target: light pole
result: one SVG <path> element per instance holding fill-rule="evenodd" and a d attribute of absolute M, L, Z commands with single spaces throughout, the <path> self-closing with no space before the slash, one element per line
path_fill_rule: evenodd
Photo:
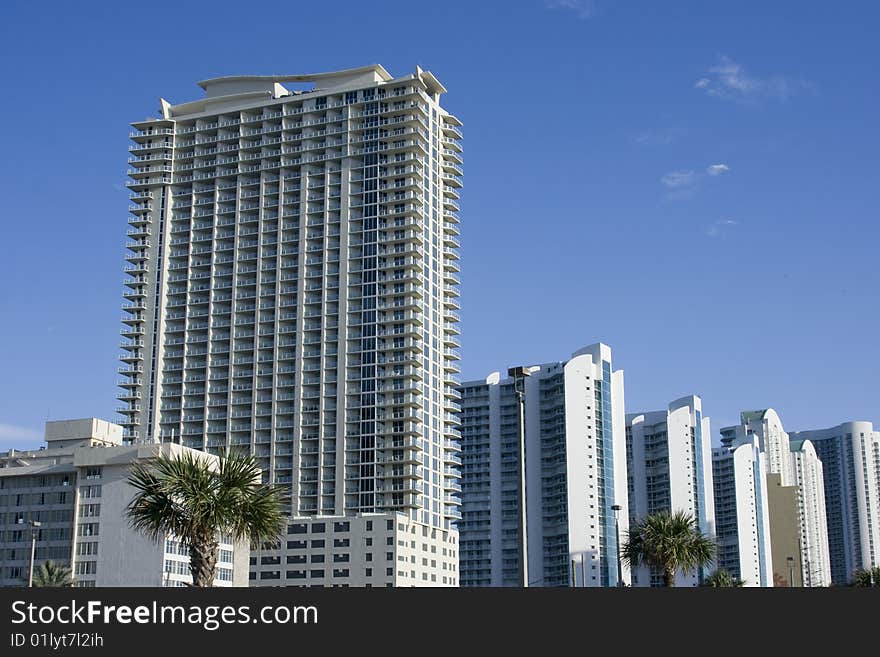
<path fill-rule="evenodd" d="M 624 585 L 622 578 L 621 549 L 620 544 L 619 521 L 619 512 L 622 508 L 620 504 L 615 504 L 610 508 L 614 511 L 615 517 L 615 529 L 616 535 L 617 557 L 617 570 L 618 578 L 617 587 L 623 587 Z"/>
<path fill-rule="evenodd" d="M 521 559 L 521 579 L 523 588 L 528 587 L 528 543 L 526 507 L 527 503 L 526 490 L 526 453 L 525 430 L 525 377 L 530 375 L 536 368 L 519 366 L 508 369 L 508 376 L 513 377 L 514 391 L 517 397 L 518 405 L 520 480 L 520 508 L 521 512 L 520 523 Z"/>
<path fill-rule="evenodd" d="M 35 547 L 36 540 L 41 526 L 41 522 L 32 520 L 27 522 L 31 527 L 31 548 L 28 586 L 29 588 L 33 586 L 33 573 L 34 569 Z M 18 524 L 24 524 L 24 520 L 20 519 Z"/>
<path fill-rule="evenodd" d="M 789 586 L 794 588 L 793 571 L 793 564 L 794 560 L 792 556 L 787 556 L 786 560 L 788 565 L 789 571 Z"/>

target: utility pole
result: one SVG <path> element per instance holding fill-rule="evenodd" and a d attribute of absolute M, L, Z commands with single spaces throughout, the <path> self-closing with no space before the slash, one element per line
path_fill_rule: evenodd
<path fill-rule="evenodd" d="M 508 376 L 513 377 L 514 391 L 517 397 L 518 406 L 520 482 L 520 531 L 521 553 L 521 581 L 524 588 L 529 587 L 528 562 L 528 541 L 527 524 L 526 467 L 525 406 L 525 377 L 530 375 L 534 368 L 519 366 L 508 369 Z"/>

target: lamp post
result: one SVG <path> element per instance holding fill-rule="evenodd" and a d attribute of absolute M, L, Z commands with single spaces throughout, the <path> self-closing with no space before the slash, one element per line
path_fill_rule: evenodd
<path fill-rule="evenodd" d="M 527 503 L 526 490 L 526 453 L 525 430 L 525 377 L 530 375 L 535 368 L 519 366 L 508 369 L 508 376 L 513 377 L 514 391 L 517 397 L 518 406 L 520 481 L 520 511 L 521 571 L 521 579 L 523 588 L 528 587 L 528 543 L 526 507 Z"/>
<path fill-rule="evenodd" d="M 793 571 L 793 564 L 794 560 L 792 556 L 787 556 L 786 560 L 788 565 L 789 571 L 789 586 L 794 588 Z"/>
<path fill-rule="evenodd" d="M 610 508 L 614 511 L 615 519 L 616 545 L 617 549 L 617 572 L 618 576 L 617 587 L 623 587 L 624 585 L 622 578 L 621 549 L 620 544 L 619 521 L 619 512 L 622 508 L 620 504 L 615 504 Z"/>
<path fill-rule="evenodd" d="M 33 587 L 34 557 L 35 559 L 35 545 L 41 523 L 42 522 L 31 520 L 27 522 L 31 527 L 31 548 L 28 587 Z M 18 524 L 24 524 L 24 520 L 20 519 Z"/>

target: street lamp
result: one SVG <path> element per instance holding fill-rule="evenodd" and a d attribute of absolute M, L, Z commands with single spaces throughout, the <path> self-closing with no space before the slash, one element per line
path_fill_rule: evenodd
<path fill-rule="evenodd" d="M 523 588 L 528 587 L 528 546 L 526 504 L 526 453 L 525 430 L 525 378 L 539 368 L 518 366 L 508 369 L 508 376 L 513 377 L 514 389 L 518 401 L 519 429 L 520 492 L 520 508 L 521 512 L 520 522 L 521 560 L 521 579 Z"/>
<path fill-rule="evenodd" d="M 789 571 L 789 586 L 794 588 L 793 571 L 793 564 L 794 560 L 792 556 L 787 556 L 786 559 L 788 565 Z"/>
<path fill-rule="evenodd" d="M 31 548 L 29 572 L 29 576 L 28 587 L 33 587 L 33 582 L 34 561 L 35 553 L 35 545 L 41 523 L 42 522 L 31 520 L 27 522 L 31 527 Z M 24 524 L 23 518 L 18 520 L 18 524 Z"/>
<path fill-rule="evenodd" d="M 619 512 L 622 508 L 620 504 L 615 504 L 610 508 L 614 511 L 615 517 L 615 529 L 616 535 L 617 557 L 617 570 L 618 578 L 617 587 L 623 587 L 624 585 L 622 577 L 621 550 L 620 544 L 619 521 Z"/>

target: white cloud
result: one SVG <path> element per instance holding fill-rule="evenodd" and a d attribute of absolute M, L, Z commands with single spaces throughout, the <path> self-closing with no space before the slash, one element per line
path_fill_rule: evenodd
<path fill-rule="evenodd" d="M 722 164 L 714 164 L 707 167 L 706 173 L 711 176 L 717 176 L 727 172 L 730 170 L 729 166 L 725 164 L 721 163 Z"/>
<path fill-rule="evenodd" d="M 721 56 L 717 64 L 709 68 L 706 76 L 699 78 L 694 86 L 712 97 L 743 102 L 754 102 L 764 99 L 784 101 L 801 92 L 814 89 L 814 85 L 808 81 L 780 76 L 774 76 L 763 78 L 748 74 L 742 66 L 726 56 Z"/>
<path fill-rule="evenodd" d="M 694 171 L 688 170 L 686 171 L 675 171 L 667 173 L 661 177 L 661 183 L 665 186 L 671 189 L 677 189 L 690 186 L 696 183 L 697 179 L 697 175 Z"/>
<path fill-rule="evenodd" d="M 706 234 L 711 237 L 718 236 L 724 229 L 739 225 L 739 221 L 728 219 L 716 221 L 707 228 Z"/>
<path fill-rule="evenodd" d="M 708 177 L 716 177 L 731 170 L 728 165 L 721 163 L 708 166 L 704 171 L 686 170 L 671 171 L 663 175 L 660 179 L 661 184 L 670 190 L 665 197 L 671 200 L 692 198 L 697 192 L 703 181 Z"/>
<path fill-rule="evenodd" d="M 545 4 L 548 9 L 569 11 L 573 13 L 580 19 L 589 19 L 596 15 L 597 11 L 597 7 L 594 0 L 546 0 Z"/>

